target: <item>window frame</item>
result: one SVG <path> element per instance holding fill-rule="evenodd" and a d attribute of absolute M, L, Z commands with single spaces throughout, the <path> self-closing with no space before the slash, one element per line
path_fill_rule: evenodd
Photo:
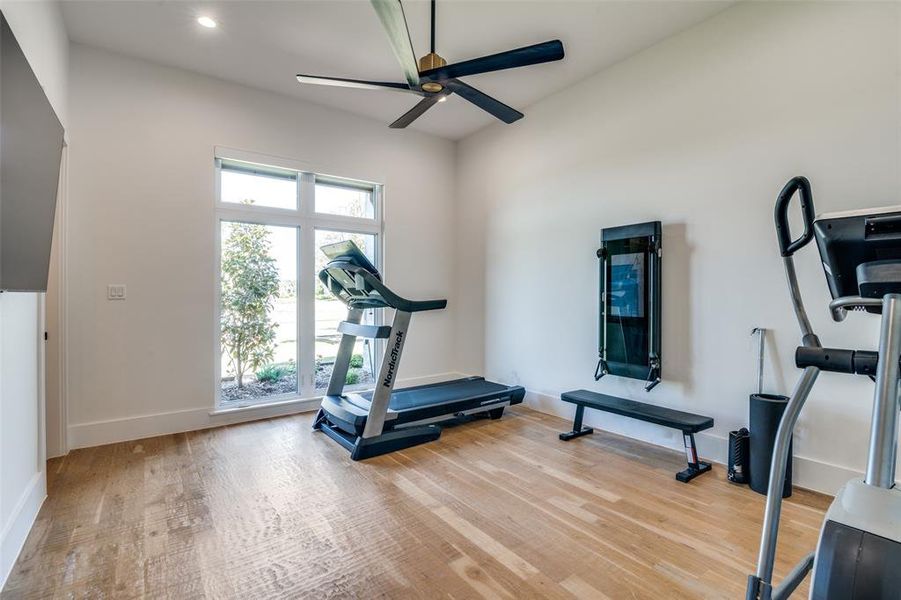
<path fill-rule="evenodd" d="M 317 392 L 315 384 L 315 262 L 316 255 L 315 238 L 317 230 L 374 235 L 375 266 L 384 274 L 384 183 L 322 172 L 305 163 L 284 158 L 217 148 L 214 155 L 213 173 L 214 183 L 213 206 L 214 250 L 214 377 L 213 414 L 301 401 L 318 402 L 322 395 L 322 389 Z M 294 227 L 297 233 L 297 358 L 296 390 L 292 392 L 223 405 L 221 398 L 222 358 L 221 335 L 221 273 L 222 223 L 235 221 L 275 226 Z M 221 174 L 223 161 L 243 163 L 297 172 L 297 197 L 294 209 L 244 205 L 221 201 Z M 361 186 L 371 186 L 374 212 L 373 219 L 315 212 L 315 181 L 318 176 L 331 182 L 344 181 Z M 375 340 L 374 354 L 378 360 L 384 351 L 384 340 Z M 375 322 L 380 325 L 384 320 L 382 311 L 375 311 Z M 345 389 L 366 389 L 367 384 Z"/>

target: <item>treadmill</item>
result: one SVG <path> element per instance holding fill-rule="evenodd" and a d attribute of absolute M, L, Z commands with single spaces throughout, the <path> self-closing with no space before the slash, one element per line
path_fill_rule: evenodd
<path fill-rule="evenodd" d="M 327 390 L 312 428 L 322 431 L 350 451 L 352 460 L 361 460 L 435 440 L 441 435 L 440 423 L 459 422 L 481 416 L 500 419 L 506 406 L 522 403 L 525 391 L 522 386 L 507 386 L 473 377 L 395 390 L 396 377 L 412 314 L 416 312 L 444 309 L 448 303 L 445 299 L 416 301 L 403 298 L 387 288 L 375 267 L 352 241 L 343 241 L 321 247 L 330 262 L 318 274 L 322 285 L 348 307 L 348 317 L 337 328 L 342 336 Z M 372 392 L 344 393 L 345 382 L 357 337 L 389 340 Z M 392 325 L 386 326 L 361 324 L 363 311 L 371 308 L 391 308 L 395 310 Z"/>

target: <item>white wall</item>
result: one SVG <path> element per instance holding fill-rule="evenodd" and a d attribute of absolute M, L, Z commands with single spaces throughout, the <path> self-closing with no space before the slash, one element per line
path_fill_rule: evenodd
<path fill-rule="evenodd" d="M 811 179 L 818 211 L 899 203 L 899 5 L 892 3 L 768 3 L 744 3 L 527 109 L 525 119 L 511 127 L 494 126 L 460 143 L 458 150 L 457 203 L 458 362 L 462 371 L 477 372 L 530 389 L 529 402 L 545 411 L 572 415 L 557 397 L 566 389 L 587 388 L 713 416 L 717 427 L 699 441 L 703 454 L 723 461 L 726 433 L 747 423 L 747 395 L 755 387 L 753 326 L 772 328 L 766 389 L 786 393 L 797 377 L 791 358 L 798 340 L 773 232 L 772 215 L 775 196 L 790 176 L 803 173 Z M 595 384 L 597 264 L 594 255 L 601 227 L 660 219 L 664 226 L 663 384 L 648 396 L 639 381 L 611 377 Z M 863 467 L 873 386 L 867 381 L 824 373 L 812 395 L 796 434 L 797 483 L 828 491 Z M 827 345 L 875 348 L 876 319 L 854 315 L 843 326 L 831 323 L 826 306 L 828 294 L 813 247 L 797 260 L 813 323 Z M 682 447 L 679 433 L 615 416 L 592 414 L 589 423 L 674 448 Z"/>
<path fill-rule="evenodd" d="M 68 62 L 69 44 L 61 11 L 57 2 L 48 0 L 1 0 L 0 6 L 32 69 L 35 73 L 46 95 L 64 128 L 68 125 Z"/>
<path fill-rule="evenodd" d="M 43 330 L 44 294 L 0 293 L 0 586 L 1 590 L 16 559 L 46 494 L 43 388 L 43 344 L 40 340 Z M 67 102 L 68 42 L 59 7 L 55 2 L 33 1 L 27 2 L 3 0 L 0 6 L 30 65 L 64 127 L 68 124 Z"/>
<path fill-rule="evenodd" d="M 214 344 L 214 145 L 307 161 L 312 170 L 350 177 L 374 178 L 386 184 L 386 274 L 392 286 L 411 297 L 449 297 L 449 310 L 417 316 L 400 375 L 404 379 L 444 374 L 454 367 L 452 338 L 454 321 L 452 203 L 455 153 L 453 143 L 411 131 L 392 131 L 384 123 L 192 73 L 76 45 L 72 47 L 71 112 L 73 144 L 69 154 L 68 265 L 68 304 L 69 434 L 72 447 L 202 427 L 212 423 Z M 106 287 L 110 282 L 128 285 L 126 302 L 107 302 Z"/>
<path fill-rule="evenodd" d="M 40 319 L 43 306 L 41 295 L 29 293 L 1 293 L 0 298 L 0 483 L 0 590 L 17 557 L 46 494 L 46 481 L 41 423 L 43 418 L 40 378 L 43 374 L 40 368 L 40 354 L 43 350 L 40 340 Z"/>

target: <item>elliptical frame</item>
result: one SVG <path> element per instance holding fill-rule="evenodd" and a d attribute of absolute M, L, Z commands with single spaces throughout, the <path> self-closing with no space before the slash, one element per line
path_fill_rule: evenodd
<path fill-rule="evenodd" d="M 875 365 L 875 389 L 866 475 L 863 494 L 893 489 L 894 485 L 899 420 L 898 387 L 901 363 L 901 293 L 888 293 L 879 298 L 844 296 L 836 298 L 829 304 L 834 321 L 842 321 L 850 310 L 863 310 L 882 315 L 878 357 L 873 353 L 837 349 L 846 359 L 840 364 L 828 358 L 833 349 L 824 349 L 812 328 L 800 292 L 793 256 L 814 238 L 815 213 L 809 181 L 804 177 L 795 177 L 788 182 L 778 197 L 775 210 L 776 229 L 792 303 L 801 334 L 801 344 L 796 361 L 803 371 L 792 393 L 779 426 L 774 448 L 756 573 L 748 577 L 746 600 L 780 600 L 789 597 L 811 570 L 816 567 L 828 534 L 829 516 L 841 511 L 841 501 L 845 491 L 859 494 L 860 483 L 852 480 L 837 496 L 827 516 L 816 552 L 811 552 L 774 588 L 772 580 L 782 500 L 781 490 L 785 474 L 791 436 L 802 409 L 821 370 L 858 374 L 871 374 Z M 799 196 L 804 224 L 804 234 L 792 241 L 788 218 L 788 210 L 792 199 L 797 192 Z"/>

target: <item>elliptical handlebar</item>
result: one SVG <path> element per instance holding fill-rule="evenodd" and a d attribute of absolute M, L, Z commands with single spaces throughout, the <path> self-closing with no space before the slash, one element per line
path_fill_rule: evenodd
<path fill-rule="evenodd" d="M 778 196 L 775 208 L 775 222 L 777 238 L 780 248 L 781 256 L 785 258 L 789 257 L 809 243 L 813 239 L 814 233 L 813 226 L 815 218 L 815 212 L 809 180 L 803 176 L 795 176 L 784 187 Z M 804 231 L 798 239 L 792 241 L 790 227 L 788 219 L 788 210 L 795 192 L 799 192 L 802 216 L 804 220 Z"/>
<path fill-rule="evenodd" d="M 806 366 L 792 392 L 781 419 L 774 443 L 757 566 L 755 573 L 749 576 L 745 600 L 786 600 L 812 567 L 813 561 L 809 556 L 778 586 L 773 587 L 772 580 L 782 500 L 782 492 L 792 433 L 801 411 L 820 372 L 818 366 Z M 806 177 L 796 176 L 787 183 L 778 196 L 775 208 L 775 226 L 793 308 L 800 329 L 802 346 L 814 349 L 821 348 L 820 342 L 813 330 L 805 309 L 795 269 L 793 254 L 813 240 L 815 213 L 810 184 Z M 804 220 L 804 233 L 797 239 L 792 241 L 788 218 L 788 211 L 791 199 L 798 191 Z"/>
<path fill-rule="evenodd" d="M 813 347 L 820 347 L 819 341 L 814 333 L 804 305 L 795 269 L 793 254 L 813 240 L 814 232 L 815 210 L 809 180 L 803 176 L 795 176 L 787 182 L 779 194 L 776 203 L 774 213 L 775 228 L 783 262 L 793 308 L 801 332 L 802 344 Z M 804 224 L 804 233 L 797 239 L 792 241 L 788 215 L 789 206 L 796 192 L 798 192 Z"/>
<path fill-rule="evenodd" d="M 848 312 L 852 310 L 861 310 L 870 307 L 876 308 L 882 306 L 883 302 L 881 298 L 866 298 L 859 296 L 844 296 L 836 299 L 830 302 L 829 306 L 832 317 L 835 322 L 842 322 L 846 317 Z"/>

